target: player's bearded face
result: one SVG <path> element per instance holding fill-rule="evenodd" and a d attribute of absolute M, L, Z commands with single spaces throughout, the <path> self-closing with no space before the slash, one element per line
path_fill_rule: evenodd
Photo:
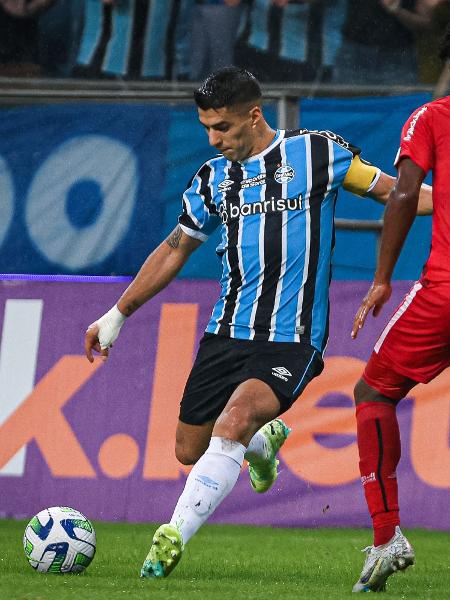
<path fill-rule="evenodd" d="M 230 109 L 231 108 L 225 108 L 203 110 L 198 108 L 199 118 L 207 133 L 210 145 L 214 147 L 230 161 L 240 161 L 245 159 L 252 155 L 256 140 L 254 124 L 254 111 L 258 109 L 250 109 L 242 107 Z"/>

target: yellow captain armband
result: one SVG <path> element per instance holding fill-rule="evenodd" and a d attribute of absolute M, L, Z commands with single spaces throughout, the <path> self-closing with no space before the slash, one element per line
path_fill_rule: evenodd
<path fill-rule="evenodd" d="M 357 155 L 355 155 L 346 174 L 343 184 L 343 188 L 348 191 L 357 195 L 363 196 L 372 190 L 379 178 L 381 173 L 380 169 L 363 160 Z"/>

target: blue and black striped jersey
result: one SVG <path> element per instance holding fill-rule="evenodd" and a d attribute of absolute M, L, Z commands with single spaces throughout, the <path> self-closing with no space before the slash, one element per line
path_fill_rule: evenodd
<path fill-rule="evenodd" d="M 322 353 L 327 343 L 329 310 L 328 295 L 331 272 L 331 257 L 334 245 L 334 216 L 337 193 L 354 161 L 360 150 L 331 132 L 295 131 L 278 130 L 271 145 L 262 152 L 241 162 L 232 162 L 220 155 L 204 163 L 192 179 L 183 196 L 183 211 L 178 221 L 185 234 L 204 241 L 217 227 L 221 227 L 221 240 L 216 251 L 222 261 L 221 293 L 205 331 L 238 339 L 284 342 L 306 342 Z M 362 194 L 370 187 L 370 181 L 363 184 Z"/>

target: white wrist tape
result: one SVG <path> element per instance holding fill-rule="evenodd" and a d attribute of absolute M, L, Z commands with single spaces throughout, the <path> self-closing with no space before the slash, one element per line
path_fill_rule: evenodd
<path fill-rule="evenodd" d="M 101 348 L 105 349 L 110 347 L 118 337 L 121 328 L 127 317 L 118 309 L 117 305 L 114 305 L 110 310 L 96 321 L 93 325 L 97 325 L 99 329 L 98 334 L 99 343 Z"/>

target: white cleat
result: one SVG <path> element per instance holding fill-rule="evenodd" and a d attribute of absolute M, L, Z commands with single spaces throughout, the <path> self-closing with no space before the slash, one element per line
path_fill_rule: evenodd
<path fill-rule="evenodd" d="M 397 571 L 403 571 L 410 566 L 414 564 L 414 552 L 410 544 L 406 538 L 402 533 L 399 526 L 397 526 L 394 535 L 389 542 L 383 545 L 375 547 L 371 545 L 363 550 L 366 554 L 366 559 L 359 580 L 353 587 L 353 592 L 380 592 L 385 591 L 387 578 Z"/>

